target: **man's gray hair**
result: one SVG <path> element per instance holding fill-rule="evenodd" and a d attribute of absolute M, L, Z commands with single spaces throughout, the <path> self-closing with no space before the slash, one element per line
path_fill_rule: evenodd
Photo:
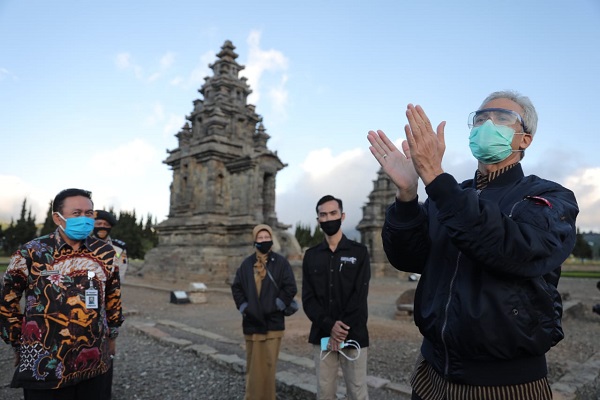
<path fill-rule="evenodd" d="M 481 108 L 490 101 L 501 98 L 508 99 L 516 103 L 524 109 L 523 121 L 528 133 L 534 136 L 537 129 L 538 116 L 534 106 L 529 98 L 515 91 L 506 90 L 504 91 L 498 91 L 490 94 L 482 103 L 480 107 Z"/>

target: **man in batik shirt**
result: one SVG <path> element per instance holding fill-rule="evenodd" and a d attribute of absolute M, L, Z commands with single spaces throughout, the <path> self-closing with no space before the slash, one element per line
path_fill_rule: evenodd
<path fill-rule="evenodd" d="M 119 276 L 113 265 L 115 254 L 113 247 L 103 241 L 89 236 L 94 226 L 94 211 L 90 192 L 79 189 L 67 189 L 60 192 L 53 201 L 53 220 L 58 227 L 54 233 L 35 239 L 22 246 L 14 253 L 4 276 L 4 287 L 0 295 L 0 334 L 3 340 L 14 347 L 17 367 L 10 387 L 23 388 L 25 400 L 41 400 L 61 398 L 93 400 L 104 400 L 102 388 L 115 351 L 115 340 L 123 320 Z M 21 311 L 20 300 L 25 296 L 25 306 Z"/>

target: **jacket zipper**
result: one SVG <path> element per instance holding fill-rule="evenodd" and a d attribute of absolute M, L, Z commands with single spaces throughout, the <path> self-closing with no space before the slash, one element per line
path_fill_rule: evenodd
<path fill-rule="evenodd" d="M 463 253 L 459 252 L 457 258 L 455 266 L 455 270 L 452 277 L 449 287 L 449 291 L 447 299 L 445 306 L 444 315 L 444 321 L 442 327 L 441 334 L 441 338 L 444 349 L 445 358 L 444 375 L 448 377 L 449 365 L 449 358 L 448 347 L 446 343 L 445 336 L 445 332 L 447 328 L 448 318 L 448 310 L 451 302 L 453 289 L 454 284 L 457 276 L 460 258 Z"/>
<path fill-rule="evenodd" d="M 524 199 L 521 200 L 516 202 L 511 208 L 510 212 L 508 216 L 509 218 L 513 218 L 512 217 L 514 210 L 518 204 L 519 204 L 524 201 L 526 200 Z"/>

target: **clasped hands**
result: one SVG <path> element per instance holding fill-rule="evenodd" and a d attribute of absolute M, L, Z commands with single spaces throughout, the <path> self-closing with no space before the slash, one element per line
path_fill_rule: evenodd
<path fill-rule="evenodd" d="M 367 138 L 371 145 L 369 149 L 384 171 L 398 188 L 396 197 L 402 201 L 409 201 L 417 198 L 418 177 L 427 185 L 443 172 L 442 165 L 442 160 L 445 150 L 444 130 L 446 122 L 442 121 L 434 132 L 430 121 L 421 106 L 409 104 L 406 111 L 408 123 L 404 128 L 406 137 L 399 150 L 382 130 L 369 131 Z"/>
<path fill-rule="evenodd" d="M 343 321 L 338 320 L 335 323 L 331 331 L 330 338 L 328 344 L 329 350 L 334 351 L 339 351 L 341 343 L 346 340 L 350 327 L 342 322 Z"/>

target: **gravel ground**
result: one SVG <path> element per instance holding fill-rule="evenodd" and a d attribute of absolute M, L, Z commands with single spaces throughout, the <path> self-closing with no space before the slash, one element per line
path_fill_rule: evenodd
<path fill-rule="evenodd" d="M 155 340 L 136 334 L 125 329 L 123 337 L 119 338 L 121 350 L 116 358 L 113 394 L 113 400 L 155 399 L 174 400 L 222 399 L 239 399 L 244 397 L 239 394 L 244 393 L 244 382 L 243 375 L 187 352 L 166 346 L 158 346 Z"/>
<path fill-rule="evenodd" d="M 138 399 L 153 400 L 242 399 L 244 390 L 244 374 L 218 364 L 207 358 L 161 344 L 128 327 L 126 322 L 119 336 L 113 386 L 114 400 Z M 370 314 L 369 327 L 371 338 L 368 369 L 370 375 L 406 384 L 419 348 L 420 335 L 410 319 L 394 320 L 395 300 L 402 291 L 415 285 L 393 279 L 381 279 L 373 283 L 369 298 Z M 123 290 L 124 308 L 138 311 L 128 316 L 128 321 L 153 321 L 164 319 L 178 321 L 235 339 L 242 343 L 241 320 L 228 292 L 209 292 L 209 303 L 202 305 L 175 305 L 168 302 L 168 292 L 125 285 Z M 600 316 L 591 312 L 592 305 L 599 302 L 600 294 L 595 287 L 595 281 L 579 279 L 562 279 L 561 292 L 567 293 L 571 299 L 581 301 L 583 305 L 577 317 L 568 316 L 562 323 L 567 337 L 548 353 L 551 383 L 555 381 L 574 363 L 581 363 L 600 350 L 598 335 Z M 301 311 L 287 319 L 286 332 L 282 345 L 282 351 L 300 356 L 311 357 L 311 347 L 306 342 L 308 326 L 306 317 Z M 0 345 L 0 400 L 22 399 L 22 391 L 8 388 L 13 371 L 13 358 L 9 346 Z M 370 390 L 371 400 L 389 400 L 399 398 L 396 392 L 381 390 Z M 282 387 L 278 389 L 278 400 L 293 400 L 305 398 Z M 241 346 L 236 349 L 243 355 Z"/>

